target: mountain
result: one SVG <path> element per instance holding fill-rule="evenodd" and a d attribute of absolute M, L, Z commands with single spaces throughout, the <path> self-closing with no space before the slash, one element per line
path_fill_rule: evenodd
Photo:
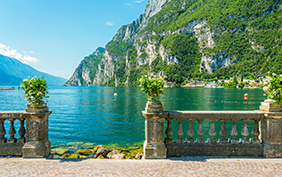
<path fill-rule="evenodd" d="M 10 75 L 7 74 L 7 73 L 0 69 L 0 85 L 4 85 L 8 86 L 9 85 L 19 85 L 19 84 L 22 80 L 21 78 Z"/>
<path fill-rule="evenodd" d="M 103 53 L 105 52 L 105 49 L 101 47 L 99 47 L 90 55 L 84 58 L 76 69 L 74 73 L 71 77 L 65 84 L 65 85 L 69 86 L 73 85 L 78 86 L 88 86 L 92 85 L 91 77 L 92 78 L 94 78 L 95 77 L 98 65 L 103 57 Z"/>
<path fill-rule="evenodd" d="M 167 80 L 180 84 L 188 78 L 204 80 L 220 79 L 229 78 L 235 76 L 243 76 L 251 79 L 255 79 L 262 75 L 267 75 L 274 72 L 282 75 L 282 8 L 281 4 L 282 0 L 269 0 L 267 1 L 255 0 L 149 0 L 145 10 L 138 19 L 130 24 L 122 26 L 114 37 L 106 46 L 106 50 L 98 56 L 88 60 L 89 65 L 83 65 L 84 69 L 76 70 L 73 75 L 82 76 L 80 82 L 73 82 L 69 85 L 99 85 L 118 86 L 138 86 L 140 77 L 144 74 L 150 74 L 166 76 Z M 89 60 L 95 63 L 95 65 L 91 65 Z"/>
<path fill-rule="evenodd" d="M 52 75 L 41 72 L 35 69 L 30 66 L 23 63 L 16 59 L 5 56 L 0 54 L 0 85 L 19 85 L 22 80 L 28 78 L 29 76 L 32 77 L 36 76 L 39 77 L 44 76 L 46 80 L 48 85 L 63 85 L 66 81 L 66 79 L 60 77 L 52 76 Z"/>

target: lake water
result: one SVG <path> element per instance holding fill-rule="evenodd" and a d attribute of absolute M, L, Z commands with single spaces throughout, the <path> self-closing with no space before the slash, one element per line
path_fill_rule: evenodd
<path fill-rule="evenodd" d="M 124 144 L 129 144 L 144 141 L 145 137 L 145 120 L 141 112 L 145 108 L 147 97 L 139 88 L 124 88 L 102 87 L 67 87 L 59 86 L 50 88 L 48 107 L 53 111 L 49 118 L 49 138 L 52 144 L 59 144 L 73 142 L 89 142 L 106 145 L 115 143 Z M 165 110 L 258 110 L 261 102 L 265 99 L 262 89 L 235 89 L 213 88 L 167 88 L 164 93 L 159 99 L 162 103 Z M 0 91 L 0 111 L 19 111 L 25 109 L 27 103 L 23 97 L 23 91 L 19 90 L 13 90 L 11 91 Z M 210 126 L 209 120 L 205 120 L 203 124 L 205 132 L 205 138 L 209 138 L 208 133 Z M 219 132 L 221 127 L 221 122 L 217 120 L 216 127 L 217 134 L 216 138 L 220 138 Z M 177 121 L 173 120 L 174 135 L 172 137 L 176 139 Z M 184 132 L 186 132 L 188 127 L 188 122 L 186 119 L 183 123 Z M 238 133 L 242 131 L 242 121 L 237 123 Z M 6 131 L 9 131 L 9 121 L 5 120 Z M 244 93 L 249 93 L 249 100 L 244 100 Z M 227 130 L 229 133 L 231 126 L 230 120 L 227 125 Z M 251 133 L 253 124 L 251 120 L 249 130 Z M 19 121 L 16 121 L 16 132 L 19 126 Z M 197 127 L 197 121 L 195 121 L 193 126 Z M 15 137 L 20 137 L 17 133 Z M 115 98 L 114 93 L 118 94 Z M 8 133 L 4 136 L 8 137 Z M 196 134 L 193 138 L 197 138 Z"/>

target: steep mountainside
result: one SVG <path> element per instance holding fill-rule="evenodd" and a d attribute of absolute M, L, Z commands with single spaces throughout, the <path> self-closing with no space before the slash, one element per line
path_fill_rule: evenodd
<path fill-rule="evenodd" d="M 35 76 L 40 77 L 44 74 L 46 80 L 48 85 L 63 85 L 66 81 L 66 79 L 59 77 L 52 76 L 52 75 L 41 72 L 35 69 L 30 66 L 20 62 L 21 61 L 0 54 L 0 85 L 19 85 L 22 80 L 28 78 L 28 76 L 33 77 Z"/>
<path fill-rule="evenodd" d="M 70 85 L 97 85 L 120 86 L 138 86 L 140 77 L 145 74 L 165 75 L 169 81 L 173 81 L 179 84 L 183 82 L 186 78 L 209 79 L 244 75 L 251 78 L 255 78 L 261 75 L 266 75 L 270 72 L 282 73 L 282 8 L 281 4 L 282 0 L 269 0 L 267 1 L 257 0 L 150 0 L 147 4 L 145 11 L 137 20 L 130 24 L 121 27 L 117 33 L 107 45 L 105 51 L 99 60 L 99 64 L 90 66 L 86 69 L 74 72 L 74 75 L 84 75 L 90 70 L 89 78 L 80 80 L 80 84 L 73 81 Z"/>
<path fill-rule="evenodd" d="M 90 55 L 84 58 L 76 69 L 74 73 L 70 79 L 69 79 L 65 85 L 69 86 L 73 85 L 78 86 L 91 86 L 93 83 L 93 78 L 95 77 L 98 65 L 103 57 L 103 53 L 105 52 L 105 49 L 101 47 L 100 47 Z"/>

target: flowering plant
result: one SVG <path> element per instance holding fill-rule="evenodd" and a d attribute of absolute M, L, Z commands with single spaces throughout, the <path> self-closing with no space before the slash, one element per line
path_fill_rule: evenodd
<path fill-rule="evenodd" d="M 44 103 L 44 98 L 48 98 L 50 97 L 46 95 L 48 94 L 47 88 L 47 84 L 43 74 L 41 78 L 32 77 L 34 78 L 32 78 L 24 79 L 22 83 L 21 81 L 21 87 L 19 87 L 25 91 L 25 92 L 24 96 L 29 103 L 36 108 L 37 107 L 43 103 Z"/>
<path fill-rule="evenodd" d="M 268 98 L 273 98 L 275 100 L 277 104 L 282 103 L 282 77 L 273 73 L 272 75 L 272 79 L 268 84 L 269 88 L 267 90 Z"/>
<path fill-rule="evenodd" d="M 152 102 L 156 101 L 156 98 L 163 93 L 164 89 L 164 83 L 162 78 L 158 78 L 154 79 L 155 78 L 149 78 L 145 76 L 142 76 L 141 81 L 141 91 L 142 91 L 147 94 L 148 94 L 148 101 Z"/>

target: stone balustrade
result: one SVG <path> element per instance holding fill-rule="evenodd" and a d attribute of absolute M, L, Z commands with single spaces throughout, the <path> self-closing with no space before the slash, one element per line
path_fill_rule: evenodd
<path fill-rule="evenodd" d="M 53 111 L 49 111 L 47 106 L 45 103 L 35 109 L 28 103 L 26 111 L 10 111 L 0 112 L 0 156 L 21 156 L 25 158 L 46 157 L 51 153 L 51 144 L 48 138 L 48 117 Z M 20 121 L 20 128 L 16 131 L 15 127 L 15 123 L 16 119 Z M 9 121 L 10 125 L 9 130 L 6 130 L 4 124 L 5 121 Z M 17 140 L 15 137 L 16 133 L 18 133 L 20 137 Z M 8 133 L 9 139 L 5 138 L 6 133 Z"/>
<path fill-rule="evenodd" d="M 23 117 L 24 112 L 22 111 L 16 111 L 12 112 L 0 112 L 0 155 L 4 156 L 8 156 L 12 155 L 17 156 L 21 156 L 22 154 L 22 149 L 24 145 L 25 141 L 25 130 L 24 123 L 25 119 Z M 20 127 L 18 131 L 18 133 L 21 137 L 17 139 L 15 137 L 16 132 L 15 127 L 15 120 L 19 120 L 20 122 Z M 6 131 L 4 125 L 4 121 L 6 120 L 10 122 L 10 126 L 9 130 Z M 5 138 L 4 136 L 7 131 L 10 137 L 9 139 Z"/>
<path fill-rule="evenodd" d="M 263 157 L 282 157 L 282 117 L 281 106 L 270 102 L 273 100 L 266 100 L 260 107 L 260 111 L 164 111 L 160 102 L 151 103 L 147 103 L 145 111 L 142 112 L 146 119 L 145 126 L 145 131 L 146 139 L 144 145 L 144 155 L 146 159 L 155 158 L 163 158 L 175 156 L 240 156 Z M 208 135 L 209 139 L 204 139 L 205 132 L 203 128 L 203 121 L 208 119 L 210 123 Z M 217 134 L 215 127 L 215 122 L 220 119 L 221 125 L 221 129 L 219 133 L 220 137 L 219 139 L 214 139 Z M 236 124 L 239 120 L 243 120 L 243 126 L 241 132 L 237 131 Z M 172 120 L 177 120 L 178 125 L 177 129 L 172 130 Z M 252 131 L 249 133 L 248 124 L 251 120 L 254 125 Z M 227 121 L 231 121 L 232 127 L 227 131 L 226 125 Z M 188 121 L 190 124 L 183 128 L 183 121 Z M 236 140 L 237 134 L 241 134 L 242 138 Z M 171 136 L 177 134 L 177 138 L 174 141 Z M 194 121 L 198 124 L 196 129 L 193 125 Z M 167 127 L 164 131 L 165 123 L 165 119 L 167 123 Z M 188 138 L 183 139 L 185 133 Z M 250 135 L 252 135 L 251 139 L 246 138 Z M 197 135 L 197 139 L 192 138 Z M 230 135 L 229 139 L 225 138 Z M 188 130 L 185 132 L 182 129 Z"/>

